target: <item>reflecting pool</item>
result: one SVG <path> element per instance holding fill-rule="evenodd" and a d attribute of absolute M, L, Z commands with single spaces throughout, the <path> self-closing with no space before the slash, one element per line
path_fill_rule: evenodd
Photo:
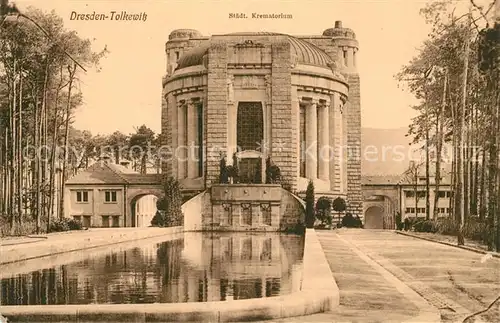
<path fill-rule="evenodd" d="M 106 252 L 85 258 L 81 261 L 54 266 L 46 269 L 4 277 L 1 281 L 0 305 L 80 304 L 166 303 L 222 301 L 268 297 L 288 294 L 300 290 L 302 278 L 303 236 L 281 234 L 215 233 L 200 233 L 184 233 L 183 238 L 158 243 L 139 240 L 136 247 L 121 250 L 120 246 L 111 246 Z"/>

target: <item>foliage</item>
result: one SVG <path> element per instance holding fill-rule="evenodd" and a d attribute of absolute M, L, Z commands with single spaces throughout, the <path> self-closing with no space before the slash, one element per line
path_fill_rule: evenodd
<path fill-rule="evenodd" d="M 222 157 L 220 161 L 219 171 L 220 175 L 219 176 L 219 182 L 222 184 L 227 184 L 229 181 L 229 177 L 226 164 L 226 160 L 225 157 Z"/>
<path fill-rule="evenodd" d="M 362 222 L 359 216 L 354 217 L 351 213 L 347 213 L 342 219 L 342 227 L 353 228 L 362 228 Z"/>
<path fill-rule="evenodd" d="M 27 219 L 35 219 L 35 232 L 50 231 L 51 225 L 42 229 L 42 224 L 49 223 L 52 217 L 64 215 L 64 194 L 60 193 L 58 206 L 55 202 L 56 172 L 62 171 L 62 183 L 79 167 L 84 167 L 90 150 L 86 142 L 90 136 L 84 132 L 80 138 L 78 133 L 72 131 L 75 110 L 83 103 L 83 96 L 80 90 L 80 76 L 83 70 L 68 56 L 70 56 L 86 69 L 93 68 L 100 70 L 99 61 L 106 55 L 107 51 L 93 52 L 91 40 L 80 38 L 75 31 L 65 29 L 62 18 L 52 12 L 48 13 L 29 7 L 23 14 L 31 19 L 22 17 L 13 21 L 2 21 L 0 32 L 0 155 L 9 157 L 0 159 L 0 187 L 10 186 L 9 190 L 0 189 L 0 215 L 8 217 L 12 232 L 20 231 L 14 227 L 24 227 L 23 222 Z M 39 151 L 44 151 L 42 158 L 38 158 L 33 161 L 23 158 L 21 153 L 29 145 Z M 79 149 L 85 152 L 82 160 L 61 147 L 70 147 L 74 150 Z M 10 178 L 16 180 L 8 184 Z"/>
<path fill-rule="evenodd" d="M 339 197 L 338 197 L 334 199 L 332 205 L 332 209 L 337 212 L 344 212 L 346 209 L 346 202 L 343 198 Z"/>
<path fill-rule="evenodd" d="M 272 165 L 271 159 L 272 158 L 268 157 L 266 159 L 265 171 L 266 175 L 266 184 L 270 184 L 271 182 L 270 166 Z"/>
<path fill-rule="evenodd" d="M 49 232 L 61 232 L 73 230 L 81 230 L 82 226 L 81 222 L 66 218 L 61 218 L 59 219 L 54 219 L 51 221 L 50 228 Z"/>
<path fill-rule="evenodd" d="M 396 214 L 396 220 L 395 218 L 397 230 L 403 230 L 404 223 L 403 223 L 401 214 L 402 213 L 398 212 Z"/>
<path fill-rule="evenodd" d="M 184 215 L 182 211 L 182 196 L 179 182 L 172 177 L 168 177 L 164 179 L 163 185 L 164 191 L 164 196 L 157 201 L 157 211 L 151 222 L 152 226 L 166 227 L 181 226 L 183 225 Z"/>
<path fill-rule="evenodd" d="M 331 225 L 332 223 L 332 214 L 331 216 L 332 203 L 330 199 L 328 197 L 322 196 L 317 200 L 316 205 L 316 218 L 320 221 L 322 225 Z"/>
<path fill-rule="evenodd" d="M 437 230 L 454 231 L 460 234 L 477 237 L 487 231 L 490 236 L 499 221 L 500 189 L 497 179 L 500 136 L 500 121 L 498 117 L 500 108 L 498 56 L 500 52 L 499 32 L 500 26 L 494 19 L 494 2 L 490 1 L 488 6 L 478 6 L 471 0 L 472 11 L 466 13 L 456 2 L 439 0 L 428 3 L 420 12 L 432 29 L 417 55 L 403 67 L 397 77 L 398 81 L 412 93 L 419 102 L 414 107 L 417 114 L 410 126 L 409 135 L 413 137 L 413 144 L 419 145 L 424 142 L 423 148 L 435 149 L 436 157 L 428 165 L 432 163 L 438 175 L 441 168 L 443 143 L 447 142 L 451 144 L 453 149 L 452 156 L 452 196 L 449 207 L 454 218 L 452 222 L 459 220 L 459 224 L 437 221 Z M 490 249 L 500 250 L 500 230 L 497 230 L 496 238 L 489 238 Z M 431 230 L 429 222 L 417 224 L 418 230 Z M 434 199 L 435 217 L 439 204 L 439 194 Z M 435 190 L 439 191 L 440 180 L 436 175 Z M 481 224 L 470 220 L 478 213 Z M 462 155 L 458 147 L 467 147 Z M 473 226 L 472 232 L 466 232 Z M 458 226 L 462 227 L 459 233 Z"/>
<path fill-rule="evenodd" d="M 233 179 L 233 182 L 236 183 L 237 183 L 238 175 L 238 170 L 237 166 L 232 165 L 228 165 L 227 167 L 226 165 L 226 172 L 228 177 Z"/>
<path fill-rule="evenodd" d="M 281 177 L 281 173 L 280 168 L 276 165 L 271 165 L 269 168 L 269 173 L 270 183 L 274 184 L 279 183 L 280 183 Z"/>
<path fill-rule="evenodd" d="M 309 228 L 314 228 L 315 216 L 314 204 L 315 200 L 314 185 L 312 181 L 309 181 L 306 191 L 305 201 L 306 203 L 306 213 L 305 217 L 306 227 Z"/>
<path fill-rule="evenodd" d="M 437 229 L 433 221 L 431 220 L 420 220 L 413 224 L 413 228 L 415 232 L 431 232 L 433 233 L 437 231 Z"/>
<path fill-rule="evenodd" d="M 129 156 L 135 161 L 135 165 L 139 164 L 140 166 L 139 172 L 142 174 L 146 174 L 147 170 L 147 161 L 152 159 L 153 156 L 155 156 L 155 146 L 157 146 L 157 138 L 153 130 L 144 125 L 136 128 L 136 133 L 130 135 L 129 142 L 129 149 L 130 151 Z M 135 166 L 135 170 L 137 170 L 137 166 Z"/>
<path fill-rule="evenodd" d="M 252 182 L 256 184 L 261 184 L 262 182 L 262 165 L 261 161 L 259 161 L 256 168 L 254 177 Z"/>
<path fill-rule="evenodd" d="M 430 220 L 416 219 L 412 225 L 414 231 L 416 232 L 435 233 L 445 235 L 457 236 L 459 231 L 459 227 L 456 221 L 451 218 L 442 218 L 435 220 Z M 485 243 L 489 242 L 493 233 L 485 221 L 483 221 L 477 217 L 471 217 L 464 225 L 462 232 L 464 238 Z"/>

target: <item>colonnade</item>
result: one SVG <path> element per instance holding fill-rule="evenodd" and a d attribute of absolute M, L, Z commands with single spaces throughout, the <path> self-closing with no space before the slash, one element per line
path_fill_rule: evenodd
<path fill-rule="evenodd" d="M 329 139 L 330 135 L 329 132 L 330 106 L 325 102 L 311 101 L 307 101 L 304 103 L 305 113 L 305 123 L 306 121 L 305 134 L 306 144 L 305 149 L 306 173 L 306 177 L 310 179 L 314 179 L 318 178 L 324 181 L 329 181 L 330 176 L 329 167 L 330 157 L 329 159 L 330 149 Z"/>
<path fill-rule="evenodd" d="M 303 151 L 300 151 L 301 157 L 301 163 L 305 162 L 305 171 L 301 176 L 311 180 L 320 180 L 327 184 L 330 183 L 340 189 L 338 186 L 341 179 L 334 176 L 337 172 L 342 173 L 341 158 L 342 160 L 342 138 L 344 130 L 342 126 L 342 106 L 344 102 L 340 93 L 334 93 L 326 97 L 319 99 L 307 97 L 298 97 L 297 100 L 300 107 L 303 111 L 304 122 L 304 126 L 298 136 L 304 140 L 304 144 Z"/>

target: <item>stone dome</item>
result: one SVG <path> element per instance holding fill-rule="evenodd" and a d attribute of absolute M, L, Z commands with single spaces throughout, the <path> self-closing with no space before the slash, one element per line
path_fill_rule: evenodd
<path fill-rule="evenodd" d="M 313 44 L 301 39 L 289 35 L 276 33 L 262 32 L 244 32 L 240 33 L 234 33 L 223 36 L 285 36 L 290 44 L 292 53 L 297 59 L 297 63 L 306 65 L 310 65 L 328 67 L 333 61 L 323 50 Z M 203 64 L 203 57 L 207 54 L 210 44 L 206 43 L 190 50 L 180 57 L 176 69 L 185 68 L 191 66 L 199 65 Z"/>

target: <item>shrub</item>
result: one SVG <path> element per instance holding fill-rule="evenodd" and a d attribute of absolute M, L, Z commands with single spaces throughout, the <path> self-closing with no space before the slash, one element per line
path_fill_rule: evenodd
<path fill-rule="evenodd" d="M 220 162 L 220 171 L 219 182 L 222 184 L 227 184 L 228 182 L 228 175 L 226 165 L 226 161 L 225 157 L 223 157 Z"/>
<path fill-rule="evenodd" d="M 332 204 L 332 208 L 334 211 L 339 213 L 338 215 L 339 217 L 339 223 L 341 222 L 340 219 L 340 213 L 343 212 L 345 211 L 347 207 L 346 202 L 343 198 L 339 197 L 335 198 L 337 199 L 334 199 Z"/>
<path fill-rule="evenodd" d="M 238 169 L 236 166 L 232 165 L 228 165 L 227 167 L 226 165 L 226 171 L 228 178 L 232 178 L 233 179 L 233 183 L 237 183 L 238 175 Z"/>
<path fill-rule="evenodd" d="M 362 222 L 359 216 L 353 217 L 354 216 L 350 213 L 347 213 L 342 219 L 342 227 L 353 228 L 362 228 Z"/>
<path fill-rule="evenodd" d="M 279 183 L 281 179 L 281 175 L 280 168 L 276 165 L 271 165 L 269 168 L 269 172 L 270 182 L 274 184 L 275 183 Z"/>
<path fill-rule="evenodd" d="M 266 160 L 265 170 L 266 174 L 266 178 L 265 183 L 270 185 L 271 181 L 270 166 L 272 165 L 270 157 L 267 157 Z"/>
<path fill-rule="evenodd" d="M 66 218 L 61 218 L 63 219 L 53 219 L 50 224 L 50 227 L 49 232 L 63 232 L 73 230 L 81 230 L 82 226 L 81 222 Z"/>
<path fill-rule="evenodd" d="M 306 190 L 306 195 L 305 199 L 306 205 L 306 213 L 305 217 L 306 227 L 309 228 L 313 228 L 314 226 L 315 219 L 314 204 L 315 199 L 314 192 L 314 185 L 312 181 L 309 181 L 309 183 Z"/>
<path fill-rule="evenodd" d="M 433 233 L 437 232 L 437 228 L 435 224 L 432 220 L 421 220 L 419 221 L 418 221 L 413 224 L 413 228 L 415 232 L 422 232 Z"/>
<path fill-rule="evenodd" d="M 316 205 L 316 218 L 320 221 L 322 225 L 331 225 L 332 223 L 331 206 L 332 204 L 330 199 L 326 197 L 322 196 L 317 200 Z"/>
<path fill-rule="evenodd" d="M 164 226 L 166 222 L 165 220 L 164 211 L 160 210 L 157 210 L 152 220 L 151 221 L 151 225 L 154 226 L 158 227 L 162 227 Z"/>
<path fill-rule="evenodd" d="M 182 195 L 180 189 L 180 183 L 170 176 L 164 182 L 164 197 L 163 197 L 157 201 L 157 211 L 151 222 L 151 226 L 168 227 L 175 226 L 179 226 L 183 224 L 184 216 L 182 212 Z"/>
<path fill-rule="evenodd" d="M 472 240 L 479 241 L 488 242 L 488 227 L 487 223 L 483 222 L 479 219 L 475 217 L 470 217 L 464 225 L 463 230 L 464 237 Z"/>
<path fill-rule="evenodd" d="M 443 219 L 438 219 L 436 222 L 436 232 L 440 234 L 447 235 L 457 235 L 458 233 L 458 228 L 457 224 L 453 218 L 441 218 Z"/>

